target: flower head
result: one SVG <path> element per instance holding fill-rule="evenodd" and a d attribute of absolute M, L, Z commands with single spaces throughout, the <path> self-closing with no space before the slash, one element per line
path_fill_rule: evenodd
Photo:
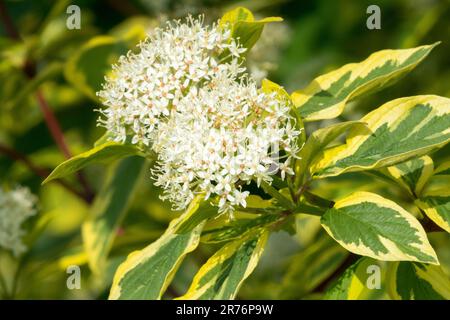
<path fill-rule="evenodd" d="M 140 52 L 136 54 L 129 53 L 125 56 L 120 57 L 118 65 L 113 66 L 113 76 L 106 79 L 103 89 L 97 94 L 108 108 L 101 111 L 104 116 L 99 123 L 108 129 L 116 141 L 123 142 L 130 136 L 133 144 L 149 145 L 155 138 L 156 131 L 161 121 L 168 117 L 170 113 L 176 111 L 181 100 L 186 99 L 186 94 L 193 88 L 200 87 L 210 82 L 212 78 L 219 76 L 225 76 L 231 79 L 237 77 L 244 69 L 240 67 L 239 57 L 246 50 L 240 46 L 231 38 L 229 30 L 220 28 L 216 25 L 209 27 L 203 25 L 203 20 L 189 17 L 184 24 L 179 21 L 169 22 L 164 29 L 155 29 L 148 39 L 139 45 Z"/>
<path fill-rule="evenodd" d="M 293 173 L 286 166 L 291 158 L 298 152 L 296 138 L 299 133 L 292 126 L 294 121 L 289 114 L 291 103 L 277 93 L 263 92 L 245 72 L 246 68 L 242 66 L 242 54 L 245 50 L 231 37 L 228 29 L 216 26 L 207 27 L 199 20 L 188 18 L 186 23 L 169 24 L 165 29 L 159 29 L 140 46 L 141 52 L 121 58 L 115 69 L 115 78 L 109 78 L 99 95 L 108 108 L 102 111 L 104 118 L 98 122 L 106 127 L 115 141 L 124 141 L 131 136 L 131 143 L 144 146 L 157 154 L 158 161 L 152 172 L 157 185 L 164 189 L 163 199 L 169 199 L 177 210 L 185 208 L 197 193 L 204 193 L 206 197 L 217 196 L 217 203 L 220 211 L 232 211 L 235 206 L 245 206 L 249 192 L 243 190 L 242 186 L 251 182 L 272 181 L 271 176 L 279 171 L 279 149 L 283 150 L 284 165 L 282 175 Z"/>
<path fill-rule="evenodd" d="M 22 223 L 31 216 L 36 215 L 36 207 L 37 199 L 26 187 L 18 187 L 11 191 L 7 192 L 0 188 L 0 246 L 8 250 L 11 250 L 16 257 L 25 251 L 26 251 L 26 247 L 22 242 L 22 236 L 24 235 L 25 231 L 21 229 Z"/>

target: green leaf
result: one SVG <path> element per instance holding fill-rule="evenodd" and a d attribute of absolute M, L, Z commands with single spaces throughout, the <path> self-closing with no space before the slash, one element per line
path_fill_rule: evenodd
<path fill-rule="evenodd" d="M 227 244 L 218 251 L 203 265 L 195 276 L 189 289 L 186 294 L 177 299 L 204 300 L 220 299 L 224 300 L 233 299 L 236 295 L 243 281 L 252 273 L 256 266 L 262 253 L 268 237 L 268 232 L 265 231 L 250 235 Z"/>
<path fill-rule="evenodd" d="M 326 147 L 337 138 L 348 130 L 354 128 L 358 126 L 364 126 L 364 122 L 360 121 L 350 121 L 346 122 L 338 123 L 327 127 L 319 129 L 313 132 L 308 138 L 299 155 L 301 158 L 301 171 L 299 172 L 304 172 L 309 165 L 317 156 L 321 154 Z"/>
<path fill-rule="evenodd" d="M 345 172 L 368 170 L 392 165 L 403 162 L 415 156 L 421 156 L 433 150 L 443 146 L 450 141 L 450 99 L 438 96 L 426 95 L 396 99 L 387 103 L 366 115 L 360 120 L 367 123 L 367 128 L 354 128 L 349 133 L 345 144 L 325 150 L 322 156 L 316 159 L 311 165 L 310 172 L 317 178 L 336 176 Z"/>
<path fill-rule="evenodd" d="M 325 234 L 321 234 L 321 238 L 312 245 L 308 247 L 302 252 L 294 256 L 283 279 L 281 287 L 281 299 L 296 299 L 301 298 L 309 292 L 316 288 L 319 284 L 330 276 L 342 263 L 348 255 L 348 252 Z"/>
<path fill-rule="evenodd" d="M 283 19 L 279 17 L 269 17 L 259 20 L 255 20 L 253 15 L 251 11 L 243 7 L 237 7 L 237 8 L 228 12 L 224 14 L 220 20 L 219 25 L 222 26 L 228 26 L 231 30 L 231 34 L 233 38 L 238 39 L 240 44 L 248 50 L 252 48 L 259 38 L 261 34 L 266 23 L 283 21 Z"/>
<path fill-rule="evenodd" d="M 145 159 L 141 157 L 134 156 L 122 160 L 115 166 L 110 169 L 106 181 L 96 197 L 87 221 L 82 226 L 82 234 L 84 246 L 88 256 L 89 265 L 92 271 L 98 274 L 104 270 L 106 266 L 106 261 L 118 228 L 123 220 L 129 205 L 139 181 L 139 177 L 143 171 Z"/>
<path fill-rule="evenodd" d="M 416 67 L 430 52 L 438 43 L 431 45 L 426 45 L 411 49 L 391 50 L 384 50 L 376 52 L 371 55 L 365 60 L 359 63 L 350 63 L 338 69 L 316 78 L 304 89 L 296 91 L 292 94 L 292 98 L 295 104 L 306 121 L 314 121 L 334 118 L 340 115 L 343 111 L 347 102 L 365 94 L 376 91 L 391 84 Z"/>
<path fill-rule="evenodd" d="M 11 109 L 15 109 L 17 107 L 21 104 L 23 104 L 26 99 L 38 89 L 40 85 L 47 81 L 55 78 L 61 74 L 62 66 L 60 62 L 55 62 L 48 65 L 36 75 L 33 79 L 29 80 L 23 88 L 16 94 L 15 98 L 9 101 L 7 108 Z"/>
<path fill-rule="evenodd" d="M 450 175 L 450 160 L 442 163 L 437 167 L 434 173 L 436 175 Z"/>
<path fill-rule="evenodd" d="M 120 56 L 127 53 L 128 49 L 126 43 L 111 36 L 98 36 L 93 38 L 84 45 L 70 57 L 65 66 L 64 74 L 67 81 L 87 96 L 97 101 L 96 93 L 101 89 L 101 85 L 104 81 L 104 77 L 111 71 L 111 65 L 117 61 Z"/>
<path fill-rule="evenodd" d="M 450 300 L 450 279 L 439 266 L 429 265 L 420 263 L 402 262 L 398 262 L 392 264 L 388 272 L 388 291 L 393 299 L 402 300 Z"/>
<path fill-rule="evenodd" d="M 240 219 L 234 220 L 230 223 L 218 228 L 208 229 L 210 230 L 205 230 L 202 234 L 201 242 L 208 243 L 221 243 L 239 239 L 245 234 L 249 232 L 255 232 L 255 230 L 260 229 L 266 228 L 271 225 L 286 218 L 282 215 L 276 214 L 264 214 L 252 219 Z"/>
<path fill-rule="evenodd" d="M 301 246 L 304 247 L 308 246 L 313 243 L 316 238 L 318 233 L 322 230 L 320 223 L 320 216 L 315 216 L 304 214 L 295 214 L 295 220 L 296 238 Z"/>
<path fill-rule="evenodd" d="M 433 164 L 433 160 L 428 156 L 423 156 L 406 161 L 396 165 L 381 169 L 380 171 L 385 175 L 389 177 L 395 181 L 413 196 L 419 196 L 429 179 L 433 174 L 434 167 Z"/>
<path fill-rule="evenodd" d="M 117 39 L 120 39 L 127 43 L 128 47 L 132 48 L 138 44 L 139 42 L 144 40 L 148 37 L 149 31 L 154 29 L 158 27 L 160 23 L 157 18 L 151 18 L 144 16 L 133 16 L 114 26 L 109 32 L 110 35 Z"/>
<path fill-rule="evenodd" d="M 123 144 L 111 141 L 97 146 L 62 163 L 56 167 L 48 177 L 41 183 L 44 184 L 52 180 L 64 177 L 76 172 L 89 165 L 97 163 L 108 163 L 121 158 L 134 155 L 139 155 L 140 153 L 139 149 L 135 146 L 130 144 Z"/>
<path fill-rule="evenodd" d="M 439 264 L 435 253 L 429 242 L 422 226 L 414 217 L 394 202 L 372 193 L 366 192 L 356 192 L 347 197 L 336 202 L 333 208 L 329 209 L 321 218 L 321 224 L 328 233 L 332 237 L 345 248 L 351 252 L 384 261 L 417 261 L 435 264 Z"/>
<path fill-rule="evenodd" d="M 115 274 L 109 298 L 113 300 L 121 299 L 160 299 L 173 277 L 178 268 L 186 255 L 197 247 L 200 239 L 200 235 L 204 224 L 204 221 L 190 229 L 180 232 L 179 227 L 185 223 L 190 219 L 195 219 L 196 215 L 201 214 L 203 207 L 200 206 L 203 200 L 203 196 L 199 194 L 191 203 L 185 212 L 178 218 L 173 220 L 166 231 L 159 239 L 143 249 L 131 253 L 123 263 L 118 268 Z"/>
<path fill-rule="evenodd" d="M 439 189 L 426 192 L 421 198 L 415 201 L 416 205 L 424 211 L 426 215 L 440 227 L 450 233 L 450 190 L 447 188 L 443 189 Z"/>
<path fill-rule="evenodd" d="M 370 300 L 379 298 L 385 292 L 382 287 L 382 284 L 385 277 L 385 267 L 379 264 L 380 262 L 370 258 L 363 257 L 348 268 L 345 271 L 337 280 L 326 292 L 324 298 L 326 300 Z M 380 286 L 379 288 L 373 287 L 375 288 L 368 287 L 372 276 L 379 276 Z M 379 274 L 376 274 L 377 270 L 379 270 Z"/>

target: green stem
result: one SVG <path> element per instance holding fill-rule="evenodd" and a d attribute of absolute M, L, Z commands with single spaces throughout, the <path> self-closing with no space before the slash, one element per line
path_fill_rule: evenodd
<path fill-rule="evenodd" d="M 274 214 L 274 211 L 263 208 L 252 208 L 248 207 L 244 208 L 243 207 L 239 207 L 237 210 L 237 211 L 246 213 L 255 214 Z"/>
<path fill-rule="evenodd" d="M 294 203 L 287 198 L 283 195 L 277 190 L 265 181 L 261 181 L 261 186 L 266 193 L 270 195 L 277 200 L 280 205 L 287 209 L 294 209 L 295 207 Z"/>
<path fill-rule="evenodd" d="M 9 297 L 7 285 L 6 281 L 0 269 L 0 286 L 2 289 L 2 296 L 3 298 L 7 298 Z"/>
<path fill-rule="evenodd" d="M 13 279 L 11 293 L 11 298 L 13 299 L 15 296 L 17 292 L 18 285 L 19 279 L 20 274 L 23 268 L 25 257 L 21 257 L 19 261 Z"/>
<path fill-rule="evenodd" d="M 319 207 L 332 208 L 335 202 L 321 197 L 315 194 L 310 192 L 307 190 L 305 190 L 303 194 L 304 196 L 307 200 L 309 202 L 312 204 L 319 206 Z"/>
<path fill-rule="evenodd" d="M 288 187 L 290 194 L 290 195 L 294 202 L 295 204 L 297 201 L 297 199 L 295 195 L 295 191 L 294 182 L 292 178 L 292 177 L 288 176 L 286 180 L 287 182 Z"/>
<path fill-rule="evenodd" d="M 327 210 L 319 207 L 309 205 L 305 203 L 298 203 L 296 207 L 293 211 L 294 214 L 300 214 L 298 213 L 313 215 L 318 216 L 322 216 L 326 211 Z"/>

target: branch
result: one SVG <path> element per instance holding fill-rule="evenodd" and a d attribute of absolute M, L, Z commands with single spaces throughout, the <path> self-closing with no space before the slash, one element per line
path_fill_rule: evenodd
<path fill-rule="evenodd" d="M 59 123 L 42 93 L 38 89 L 36 92 L 36 98 L 41 111 L 43 114 L 45 122 L 51 134 L 51 135 L 57 146 L 64 156 L 68 159 L 72 156 L 67 144 L 66 144 L 64 136 Z M 13 21 L 8 13 L 6 6 L 3 0 L 0 0 L 0 20 L 2 21 L 8 36 L 16 40 L 21 40 L 19 33 L 15 27 Z M 94 198 L 94 194 L 82 172 L 77 173 L 78 180 L 84 190 L 85 195 L 82 197 L 90 204 Z M 34 63 L 27 59 L 22 69 L 25 74 L 31 79 L 36 75 L 36 67 Z"/>
<path fill-rule="evenodd" d="M 37 89 L 36 95 L 39 106 L 43 114 L 45 121 L 50 132 L 56 144 L 60 150 L 67 159 L 71 158 L 72 156 L 68 147 L 65 141 L 63 133 L 57 119 L 56 118 L 44 97 L 42 93 Z M 78 180 L 83 188 L 85 195 L 83 198 L 89 203 L 91 203 L 94 197 L 92 190 L 89 185 L 82 172 L 78 172 L 77 175 Z"/>
<path fill-rule="evenodd" d="M 34 164 L 29 158 L 13 149 L 6 146 L 0 143 L 0 152 L 12 159 L 22 163 L 36 175 L 44 179 L 49 175 L 49 171 Z M 58 179 L 53 180 L 71 192 L 84 200 L 88 201 L 85 194 L 80 192 L 62 180 Z"/>
<path fill-rule="evenodd" d="M 66 158 L 68 159 L 72 156 L 65 141 L 62 131 L 56 118 L 50 108 L 48 104 L 39 89 L 36 93 L 36 97 L 40 108 L 43 114 L 45 121 L 50 132 L 56 144 Z"/>
<path fill-rule="evenodd" d="M 14 26 L 13 22 L 7 11 L 6 6 L 3 0 L 0 0 L 0 19 L 3 23 L 6 33 L 9 37 L 16 40 L 20 40 L 20 36 L 17 30 Z"/>

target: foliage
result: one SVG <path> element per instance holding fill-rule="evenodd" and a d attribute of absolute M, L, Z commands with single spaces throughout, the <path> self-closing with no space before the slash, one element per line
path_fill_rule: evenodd
<path fill-rule="evenodd" d="M 0 183 L 7 186 L 19 183 L 30 186 L 40 199 L 39 214 L 31 219 L 25 241 L 30 250 L 17 258 L 6 251 L 0 251 L 0 275 L 2 296 L 8 298 L 195 299 L 274 298 L 289 299 L 315 298 L 336 299 L 450 299 L 450 236 L 450 152 L 450 100 L 441 84 L 449 79 L 449 72 L 442 68 L 437 56 L 446 56 L 447 44 L 439 44 L 439 38 L 412 37 L 433 28 L 427 26 L 391 44 L 402 49 L 372 50 L 357 48 L 365 54 L 353 54 L 341 68 L 323 52 L 315 53 L 315 38 L 323 27 L 315 11 L 295 22 L 293 36 L 278 69 L 268 77 L 284 84 L 287 89 L 267 79 L 261 82 L 262 89 L 287 99 L 301 135 L 297 142 L 299 151 L 291 166 L 293 175 L 274 176 L 272 182 L 251 183 L 244 188 L 250 193 L 245 206 L 236 206 L 233 220 L 217 211 L 216 200 L 199 192 L 183 212 L 172 212 L 169 204 L 158 199 L 162 191 L 152 185 L 149 168 L 154 168 L 157 156 L 128 141 L 114 142 L 94 124 L 100 103 L 96 95 L 105 76 L 113 73 L 111 64 L 145 38 L 147 30 L 159 24 L 155 19 L 133 16 L 121 23 L 109 22 L 97 29 L 88 14 L 81 30 L 67 30 L 64 23 L 66 0 L 55 3 L 49 14 L 27 22 L 28 29 L 39 25 L 39 31 L 32 32 L 23 27 L 20 37 L 11 34 L 0 37 L 0 127 Z M 245 47 L 249 63 L 265 30 L 283 21 L 278 17 L 257 19 L 249 9 L 234 5 L 222 15 L 219 25 L 230 27 L 232 37 Z M 82 266 L 82 289 L 71 291 L 65 287 L 66 268 L 71 265 Z M 369 289 L 370 268 L 380 268 L 380 288 Z M 306 70 L 305 75 L 297 76 L 296 69 L 305 67 L 305 58 L 311 58 L 310 66 L 328 64 L 325 70 Z M 339 41 L 352 26 L 348 25 L 329 33 L 330 42 Z M 440 21 L 440 12 L 450 8 L 435 6 L 429 12 L 429 20 L 437 25 Z M 324 73 L 307 84 L 304 77 L 320 71 Z M 324 1 L 317 1 L 322 14 L 330 15 Z M 441 80 L 431 80 L 435 68 L 443 74 Z M 282 12 L 296 6 L 289 3 L 278 8 Z M 144 1 L 130 1 L 139 8 L 145 7 Z M 359 42 L 358 34 L 344 41 Z M 42 291 L 36 285 L 43 282 L 47 284 Z M 415 84 L 408 86 L 410 72 Z"/>

